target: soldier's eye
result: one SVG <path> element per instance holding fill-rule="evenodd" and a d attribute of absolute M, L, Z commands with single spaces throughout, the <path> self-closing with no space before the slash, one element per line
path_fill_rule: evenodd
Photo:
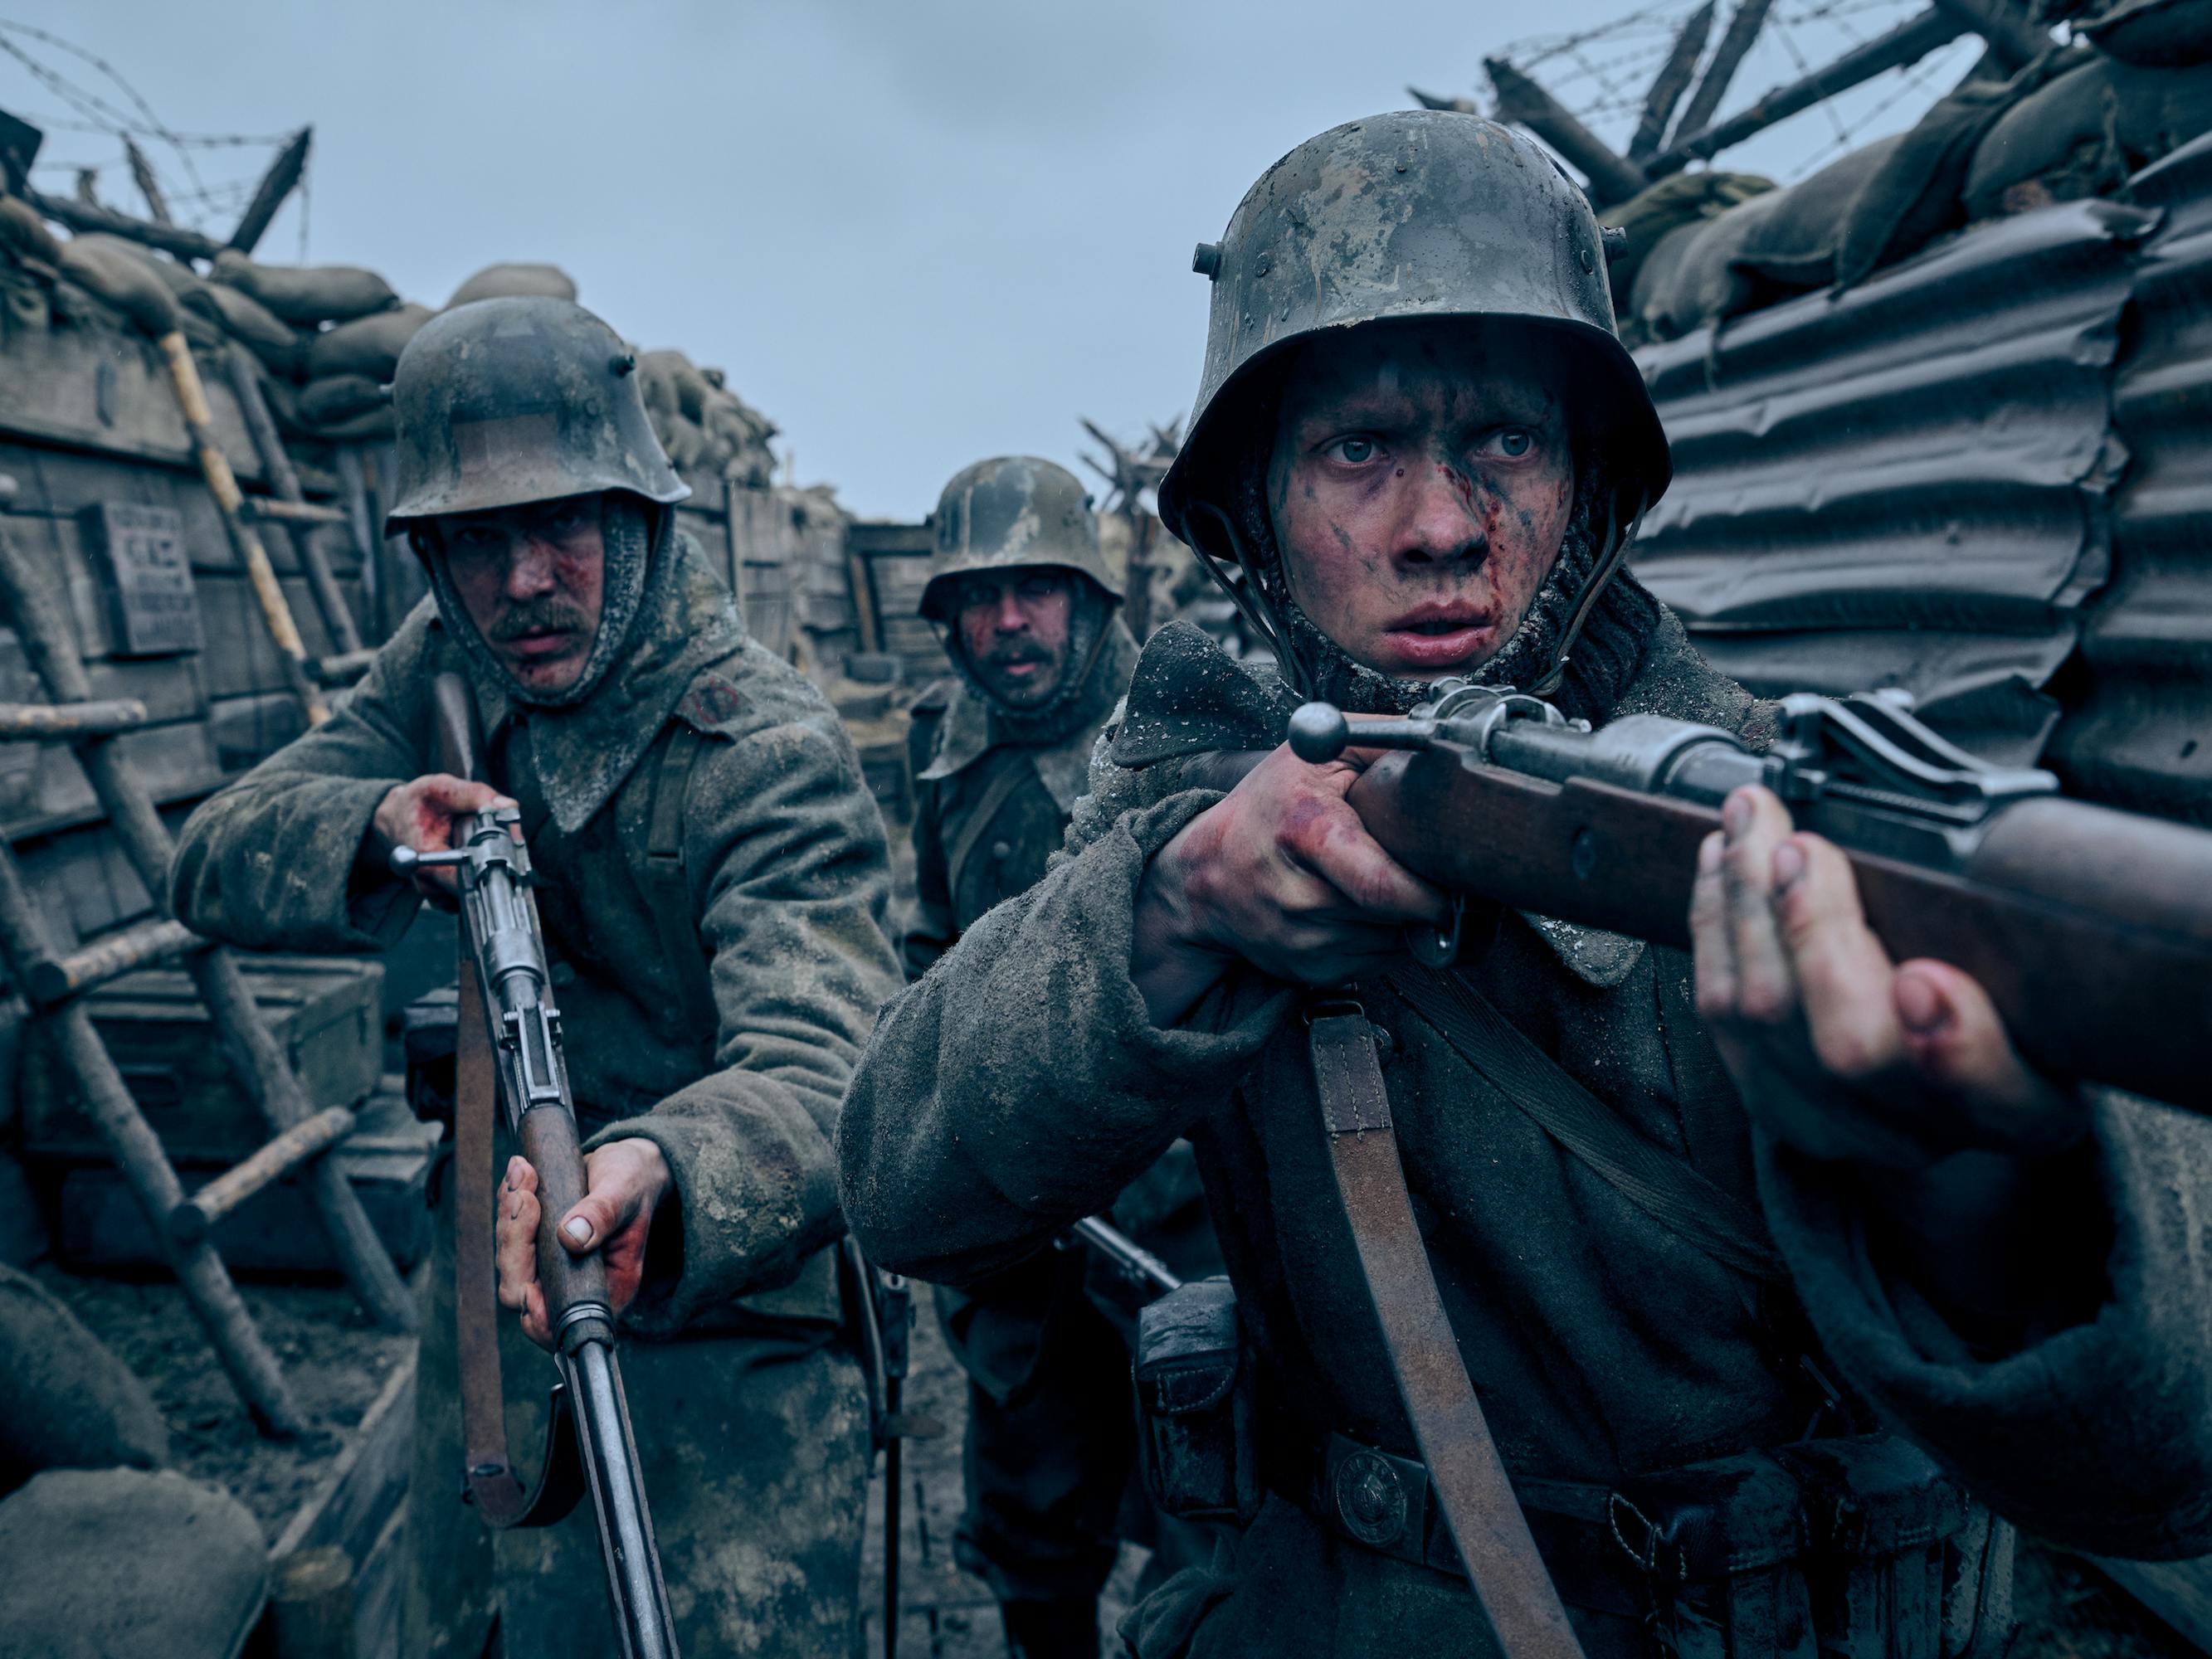
<path fill-rule="evenodd" d="M 1323 453 L 1347 465 L 1360 465 L 1373 459 L 1376 447 L 1375 441 L 1369 437 L 1354 435 L 1338 439 L 1329 444 Z"/>
<path fill-rule="evenodd" d="M 1528 453 L 1534 443 L 1534 434 L 1527 428 L 1507 428 L 1497 433 L 1495 440 L 1502 453 L 1511 458 L 1520 458 Z"/>

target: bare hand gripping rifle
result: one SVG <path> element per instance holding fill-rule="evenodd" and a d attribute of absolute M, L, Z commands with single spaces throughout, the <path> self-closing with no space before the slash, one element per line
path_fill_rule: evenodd
<path fill-rule="evenodd" d="M 1350 746 L 1400 750 L 1369 768 L 1347 797 L 1378 843 L 1408 868 L 1454 894 L 1684 948 L 1698 843 L 1719 824 L 1718 806 L 1736 787 L 1762 783 L 1786 802 L 1798 827 L 1832 840 L 1851 862 L 1869 923 L 1894 957 L 1934 957 L 1968 972 L 1985 988 L 2023 1055 L 2053 1074 L 2106 1084 L 2200 1111 L 2212 1110 L 2205 1067 L 2212 1046 L 2212 833 L 2060 797 L 2051 773 L 1993 766 L 1952 745 L 1914 717 L 1902 694 L 1883 692 L 1838 701 L 1805 693 L 1783 698 L 1779 736 L 1763 755 L 1717 728 L 1651 714 L 1631 714 L 1595 731 L 1534 697 L 1447 680 L 1408 719 L 1351 722 L 1328 703 L 1307 704 L 1291 717 L 1289 744 L 1310 763 L 1334 759 Z M 1416 941 L 1432 964 L 1455 952 L 1455 936 Z"/>
<path fill-rule="evenodd" d="M 458 1275 L 457 1317 L 465 1450 L 465 1496 L 494 1528 L 548 1526 L 564 1518 L 586 1491 L 592 1498 L 623 1659 L 676 1659 L 677 1645 L 614 1347 L 614 1322 L 601 1255 L 571 1256 L 555 1234 L 559 1221 L 586 1193 L 584 1166 L 526 849 L 512 829 L 519 816 L 510 808 L 457 818 L 452 852 L 422 854 L 402 847 L 390 855 L 395 874 L 451 866 L 459 880 L 462 921 L 455 1159 Z M 526 1488 L 510 1462 L 507 1447 L 495 1287 L 494 1095 L 504 1106 L 509 1132 L 538 1173 L 541 1215 L 537 1260 L 561 1379 L 552 1389 L 546 1451 L 536 1484 Z M 464 779 L 477 775 L 472 704 L 459 678 L 442 674 L 433 685 L 441 769 Z"/>

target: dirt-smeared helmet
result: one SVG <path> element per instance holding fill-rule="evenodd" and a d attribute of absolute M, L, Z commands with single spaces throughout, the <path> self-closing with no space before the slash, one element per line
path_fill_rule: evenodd
<path fill-rule="evenodd" d="M 1672 473 L 1667 441 L 1640 374 L 1616 336 L 1601 232 L 1585 196 L 1534 143 L 1504 126 L 1462 112 L 1413 110 L 1340 125 L 1298 146 L 1271 167 L 1243 198 L 1220 243 L 1200 244 L 1193 264 L 1213 285 L 1205 361 L 1188 439 L 1158 493 L 1161 519 L 1171 533 L 1196 546 L 1192 506 L 1200 500 L 1230 509 L 1213 483 L 1221 466 L 1250 452 L 1225 440 L 1257 371 L 1297 343 L 1325 332 L 1384 321 L 1447 319 L 1512 320 L 1551 331 L 1577 361 L 1571 405 L 1577 427 L 1596 442 L 1617 493 L 1615 522 L 1625 528 L 1664 491 Z"/>
<path fill-rule="evenodd" d="M 573 301 L 533 296 L 495 298 L 456 307 L 429 320 L 410 340 L 399 356 L 392 387 L 397 432 L 396 477 L 386 533 L 403 533 L 409 521 L 605 490 L 625 490 L 665 506 L 691 493 L 672 469 L 650 423 L 640 391 L 634 354 L 605 323 Z"/>
<path fill-rule="evenodd" d="M 1089 579 L 1108 601 L 1119 604 L 1121 596 L 1101 552 L 1097 521 L 1083 483 L 1065 468 L 1034 457 L 1000 457 L 980 462 L 962 471 L 945 486 L 932 520 L 935 543 L 931 575 L 920 602 L 920 614 L 933 622 L 950 623 L 959 579 L 982 571 L 1027 567 L 1050 567 L 1070 570 Z"/>

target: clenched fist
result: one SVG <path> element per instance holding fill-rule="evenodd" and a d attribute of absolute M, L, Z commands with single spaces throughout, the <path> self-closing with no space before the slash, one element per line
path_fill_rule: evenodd
<path fill-rule="evenodd" d="M 557 1235 L 572 1256 L 603 1250 L 611 1306 L 617 1316 L 635 1300 L 641 1283 L 653 1218 L 674 1182 L 660 1147 L 647 1139 L 616 1139 L 585 1156 L 586 1194 L 561 1220 Z M 496 1246 L 500 1304 L 521 1314 L 522 1330 L 540 1346 L 551 1346 L 551 1332 L 538 1266 L 537 1243 L 541 1218 L 537 1171 L 528 1161 L 519 1156 L 511 1158 L 498 1194 Z"/>
<path fill-rule="evenodd" d="M 453 822 L 457 817 L 501 808 L 514 808 L 517 803 L 487 785 L 443 774 L 432 774 L 394 787 L 382 798 L 373 816 L 371 831 L 379 863 L 402 845 L 422 854 L 447 851 L 452 845 Z M 457 874 L 449 866 L 418 869 L 411 879 L 424 893 L 450 896 L 458 892 Z"/>

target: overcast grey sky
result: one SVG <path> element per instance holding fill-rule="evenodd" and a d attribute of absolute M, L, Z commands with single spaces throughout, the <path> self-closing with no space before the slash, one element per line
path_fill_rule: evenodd
<path fill-rule="evenodd" d="M 1130 437 L 1185 409 L 1198 374 L 1206 295 L 1188 263 L 1194 242 L 1217 237 L 1243 191 L 1278 155 L 1330 125 L 1407 104 L 1407 82 L 1454 94 L 1475 91 L 1484 53 L 1534 32 L 1581 29 L 1631 11 L 1638 0 L 1553 0 L 1540 7 L 1418 0 L 817 0 L 785 4 L 387 0 L 379 4 L 265 0 L 0 0 L 0 18 L 46 29 L 112 62 L 177 132 L 271 134 L 312 121 L 316 133 L 305 222 L 308 258 L 374 267 L 410 298 L 438 306 L 468 273 L 497 259 L 550 260 L 574 275 L 583 301 L 645 347 L 678 346 L 779 423 L 802 482 L 829 481 L 863 514 L 918 518 L 949 474 L 984 454 L 1026 450 L 1075 464 L 1081 414 Z M 1896 98 L 1859 136 L 1905 125 L 1975 55 L 1964 43 L 1927 65 L 1923 87 L 1869 88 L 1857 110 Z M 1836 138 L 1820 112 L 1726 159 L 1787 176 Z M 56 130 L 47 155 L 109 163 L 100 189 L 115 205 L 138 205 L 106 135 Z M 0 62 L 0 107 L 51 118 L 63 102 L 13 61 Z M 264 149 L 195 152 L 209 183 L 258 171 Z M 1738 103 L 1794 72 L 1779 45 L 1738 77 Z M 299 257 L 301 209 L 291 205 L 263 241 L 262 258 Z M 1905 15 L 1896 0 L 1847 0 L 1860 35 Z M 95 70 L 15 36 L 87 87 L 101 86 Z M 173 186 L 184 179 L 175 155 L 151 148 Z M 226 234 L 234 207 L 209 216 Z"/>

